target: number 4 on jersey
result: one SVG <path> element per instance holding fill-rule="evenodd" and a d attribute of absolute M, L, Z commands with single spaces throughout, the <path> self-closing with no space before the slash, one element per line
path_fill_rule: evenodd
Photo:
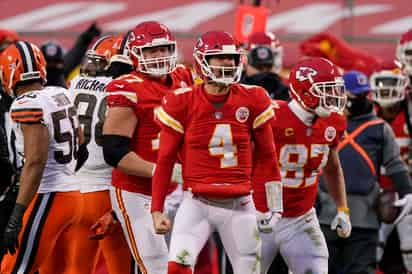
<path fill-rule="evenodd" d="M 210 155 L 219 157 L 221 158 L 220 165 L 221 168 L 225 168 L 234 167 L 238 165 L 237 149 L 236 145 L 233 144 L 233 140 L 231 128 L 230 124 L 217 124 L 209 143 L 209 151 Z"/>

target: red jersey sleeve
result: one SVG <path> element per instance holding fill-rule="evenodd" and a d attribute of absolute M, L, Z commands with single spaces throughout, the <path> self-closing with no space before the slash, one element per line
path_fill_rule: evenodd
<path fill-rule="evenodd" d="M 258 87 L 253 87 L 254 89 L 255 94 L 254 111 L 253 129 L 256 129 L 272 119 L 274 117 L 274 113 L 271 99 L 270 98 L 265 89 Z"/>
<path fill-rule="evenodd" d="M 152 199 L 151 212 L 159 211 L 162 212 L 164 207 L 164 202 L 169 188 L 169 184 L 173 169 L 173 167 L 177 159 L 177 153 L 178 153 L 183 136 L 174 130 L 166 126 L 162 126 L 160 134 L 160 142 L 157 161 L 154 175 L 152 179 Z"/>
<path fill-rule="evenodd" d="M 114 80 L 110 82 L 106 88 L 107 96 L 107 103 L 109 107 L 135 107 L 138 101 L 138 97 L 136 93 L 134 88 L 132 87 L 133 83 L 142 82 L 143 80 L 133 75 L 125 75 Z"/>
<path fill-rule="evenodd" d="M 276 151 L 272 129 L 270 123 L 265 123 L 254 131 L 255 150 L 253 170 L 252 174 L 253 180 L 254 199 L 257 210 L 264 212 L 268 212 L 265 187 L 265 183 L 275 181 L 280 183 L 281 181 L 280 171 Z"/>

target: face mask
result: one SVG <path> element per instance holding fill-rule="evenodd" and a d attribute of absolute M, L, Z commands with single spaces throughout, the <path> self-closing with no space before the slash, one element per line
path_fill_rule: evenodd
<path fill-rule="evenodd" d="M 349 113 L 349 116 L 356 116 L 368 113 L 371 111 L 373 106 L 369 99 L 365 96 L 356 96 L 358 97 L 350 98 L 348 96 L 346 107 Z"/>

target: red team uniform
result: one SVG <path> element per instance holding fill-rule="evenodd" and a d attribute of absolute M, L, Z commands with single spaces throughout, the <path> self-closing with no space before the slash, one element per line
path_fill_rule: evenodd
<path fill-rule="evenodd" d="M 175 91 L 175 94 L 165 97 L 163 106 L 158 113 L 158 118 L 163 125 L 181 134 L 183 145 L 181 149 L 183 162 L 184 191 L 189 189 L 192 193 L 214 198 L 237 197 L 250 194 L 252 187 L 250 175 L 252 171 L 252 141 L 250 131 L 256 129 L 272 118 L 273 113 L 269 98 L 264 89 L 240 85 L 232 85 L 230 93 L 224 104 L 221 108 L 216 108 L 211 101 L 201 85 L 190 88 L 185 88 Z M 161 181 L 162 185 L 155 185 L 156 189 L 153 193 L 152 211 L 161 211 L 167 187 L 167 181 Z"/>
<path fill-rule="evenodd" d="M 135 114 L 138 119 L 138 124 L 131 141 L 130 148 L 145 160 L 156 163 L 159 144 L 159 136 L 160 128 L 154 119 L 155 111 L 161 104 L 163 97 L 172 90 L 182 87 L 186 87 L 193 84 L 193 80 L 190 71 L 185 66 L 179 65 L 174 72 L 168 75 L 167 85 L 157 81 L 149 80 L 145 74 L 134 72 L 114 80 L 107 86 L 108 98 L 108 103 L 109 107 L 113 107 L 120 106 L 133 108 Z M 116 187 L 129 191 L 147 195 L 151 195 L 151 178 L 138 177 L 126 174 L 118 169 L 114 169 L 112 175 L 112 185 Z"/>
<path fill-rule="evenodd" d="M 279 101 L 272 102 L 277 120 L 272 120 L 272 127 L 282 179 L 283 195 L 284 200 L 282 217 L 273 228 L 272 233 L 261 233 L 262 241 L 262 272 L 266 274 L 278 251 L 282 255 L 289 268 L 294 274 L 315 273 L 328 273 L 328 249 L 315 212 L 314 207 L 321 170 L 328 162 L 331 150 L 336 148 L 346 127 L 346 120 L 338 111 L 344 108 L 343 82 L 334 65 L 325 59 L 318 58 L 316 59 L 306 59 L 295 66 L 290 77 L 290 90 L 293 100 L 289 102 Z M 263 202 L 255 199 L 257 205 Z"/>
<path fill-rule="evenodd" d="M 167 259 L 167 247 L 163 236 L 154 234 L 152 226 L 150 213 L 151 193 L 151 178 L 147 178 L 129 175 L 114 167 L 112 175 L 111 199 L 113 208 L 119 217 L 130 248 L 135 259 L 143 273 L 166 273 Z M 135 131 L 130 143 L 130 149 L 146 161 L 156 162 L 159 143 L 159 136 L 160 128 L 154 119 L 155 111 L 161 104 L 162 98 L 171 90 L 192 84 L 192 78 L 189 70 L 182 66 L 178 66 L 175 71 L 167 75 L 167 79 L 165 83 L 153 80 L 143 73 L 133 72 L 112 81 L 107 87 L 107 102 L 109 107 L 129 107 L 133 109 L 138 121 Z"/>
<path fill-rule="evenodd" d="M 256 237 L 258 227 L 255 207 L 251 195 L 252 190 L 266 202 L 265 186 L 280 186 L 280 177 L 272 133 L 269 121 L 274 117 L 270 99 L 265 90 L 259 87 L 236 84 L 241 71 L 240 51 L 233 39 L 227 32 L 211 31 L 199 38 L 195 48 L 196 70 L 206 84 L 177 90 L 165 97 L 157 116 L 161 124 L 160 147 L 157 165 L 153 180 L 152 210 L 156 225 L 158 213 L 162 211 L 172 169 L 179 152 L 182 157 L 183 163 L 183 176 L 185 195 L 175 217 L 169 253 L 169 274 L 180 273 L 192 273 L 196 261 L 200 251 L 214 230 L 219 233 L 235 273 L 260 273 L 259 259 L 260 245 L 260 238 Z M 212 87 L 226 88 L 223 95 L 210 94 Z M 262 212 L 268 212 L 266 203 L 258 209 Z M 251 178 L 252 174 L 260 178 L 252 183 Z M 217 65 L 210 65 L 212 58 Z"/>

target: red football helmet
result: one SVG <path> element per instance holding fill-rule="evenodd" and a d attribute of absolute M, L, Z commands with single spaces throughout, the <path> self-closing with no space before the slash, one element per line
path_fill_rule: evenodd
<path fill-rule="evenodd" d="M 195 67 L 197 75 L 203 79 L 226 85 L 238 82 L 240 80 L 242 71 L 241 51 L 234 39 L 229 33 L 222 31 L 209 31 L 202 35 L 197 41 L 194 50 Z M 234 56 L 235 62 L 235 66 L 214 66 L 209 64 L 209 59 L 214 56 L 218 56 L 220 55 L 229 55 Z M 214 73 L 219 70 L 218 74 Z"/>
<path fill-rule="evenodd" d="M 271 47 L 274 58 L 274 62 L 275 70 L 278 74 L 281 71 L 283 62 L 283 48 L 280 43 L 279 39 L 271 32 L 255 32 L 248 37 L 247 48 L 247 50 L 250 50 L 258 46 L 266 46 Z"/>
<path fill-rule="evenodd" d="M 297 63 L 290 72 L 289 81 L 290 93 L 293 99 L 299 102 L 304 108 L 314 112 L 321 117 L 327 117 L 333 112 L 340 112 L 344 110 L 346 102 L 346 98 L 344 84 L 341 73 L 338 67 L 328 60 L 323 58 L 308 58 Z"/>
<path fill-rule="evenodd" d="M 402 35 L 398 44 L 396 51 L 397 59 L 401 62 L 404 67 L 405 72 L 410 76 L 412 76 L 412 29 Z"/>
<path fill-rule="evenodd" d="M 381 70 L 374 72 L 370 77 L 370 84 L 372 92 L 372 99 L 382 107 L 389 107 L 397 103 L 402 101 L 405 97 L 406 93 L 406 89 L 409 84 L 409 78 L 402 70 L 401 64 L 396 61 L 389 64 L 384 64 Z"/>
<path fill-rule="evenodd" d="M 5 49 L 0 56 L 0 79 L 6 92 L 13 97 L 15 96 L 14 89 L 19 82 L 38 79 L 45 83 L 46 79 L 46 61 L 40 49 L 35 45 L 25 41 L 17 41 Z"/>
<path fill-rule="evenodd" d="M 160 76 L 165 75 L 173 71 L 176 67 L 177 56 L 176 41 L 170 31 L 166 26 L 155 21 L 148 21 L 139 24 L 131 31 L 128 37 L 127 45 L 131 59 L 137 71 L 149 74 L 155 76 Z M 164 47 L 166 46 L 168 50 L 167 55 L 163 53 L 155 53 L 156 57 L 145 57 L 144 50 L 150 50 L 150 48 Z"/>

